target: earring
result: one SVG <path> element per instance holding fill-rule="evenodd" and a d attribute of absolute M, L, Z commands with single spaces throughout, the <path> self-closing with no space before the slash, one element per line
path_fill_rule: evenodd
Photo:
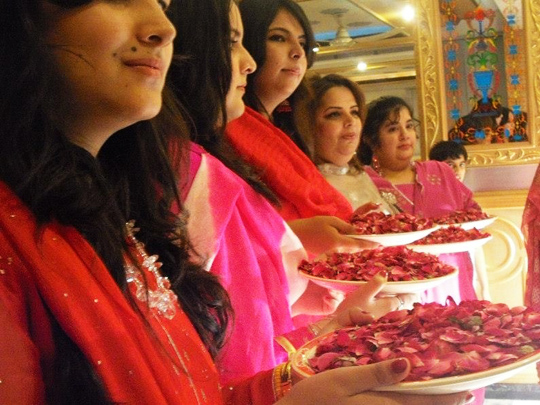
<path fill-rule="evenodd" d="M 374 170 L 379 174 L 381 174 L 381 169 L 380 164 L 378 160 L 377 156 L 373 155 L 372 158 L 371 165 Z"/>

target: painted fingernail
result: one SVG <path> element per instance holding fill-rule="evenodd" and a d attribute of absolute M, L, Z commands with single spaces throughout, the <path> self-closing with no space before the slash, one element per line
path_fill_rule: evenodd
<path fill-rule="evenodd" d="M 469 393 L 465 399 L 464 405 L 468 405 L 474 403 L 475 401 L 475 396 L 471 393 Z"/>
<path fill-rule="evenodd" d="M 398 359 L 392 362 L 391 367 L 392 371 L 397 374 L 403 373 L 407 368 L 407 362 L 405 359 L 401 358 L 402 359 Z"/>
<path fill-rule="evenodd" d="M 385 279 L 387 278 L 387 272 L 385 271 L 380 271 L 378 274 Z"/>

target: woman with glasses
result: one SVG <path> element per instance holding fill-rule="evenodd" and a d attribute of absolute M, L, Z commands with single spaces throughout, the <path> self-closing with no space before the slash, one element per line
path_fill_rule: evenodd
<path fill-rule="evenodd" d="M 371 102 L 368 106 L 359 149 L 359 156 L 366 169 L 386 201 L 403 211 L 419 217 L 437 217 L 457 210 L 482 209 L 473 199 L 473 193 L 457 179 L 452 169 L 446 163 L 435 161 L 415 162 L 413 159 L 417 136 L 418 121 L 414 119 L 411 107 L 401 97 L 385 96 Z M 457 302 L 469 299 L 477 299 L 473 284 L 474 269 L 468 252 L 439 255 L 441 260 L 458 268 L 459 272 L 458 280 L 451 280 L 436 288 L 429 290 L 424 297 L 425 302 L 437 301 L 444 304 L 449 295 Z"/>

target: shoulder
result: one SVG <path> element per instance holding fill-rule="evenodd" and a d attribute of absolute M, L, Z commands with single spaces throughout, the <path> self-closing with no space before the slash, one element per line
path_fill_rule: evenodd
<path fill-rule="evenodd" d="M 443 162 L 432 160 L 428 160 L 426 161 L 419 161 L 415 162 L 415 166 L 418 173 L 423 173 L 431 175 L 440 175 L 441 177 L 448 178 L 458 181 L 453 170 L 445 163 Z"/>
<path fill-rule="evenodd" d="M 417 169 L 419 168 L 425 171 L 444 171 L 445 169 L 446 168 L 451 170 L 448 165 L 442 162 L 434 160 L 427 160 L 425 161 L 417 161 L 416 160 L 415 165 Z"/>
<path fill-rule="evenodd" d="M 15 297 L 21 299 L 29 294 L 30 290 L 35 289 L 33 277 L 24 264 L 27 261 L 22 259 L 20 255 L 28 247 L 32 248 L 35 244 L 35 238 L 37 234 L 37 227 L 31 213 L 22 202 L 18 198 L 4 183 L 0 182 L 0 204 L 3 208 L 0 211 L 0 299 L 13 298 L 12 305 L 17 301 Z"/>
<path fill-rule="evenodd" d="M 189 146 L 190 156 L 193 157 L 200 156 L 205 153 L 207 153 L 204 148 L 204 147 L 194 142 L 190 141 Z"/>
<path fill-rule="evenodd" d="M 364 173 L 368 175 L 371 179 L 372 178 L 380 177 L 376 171 L 370 166 L 364 166 Z"/>

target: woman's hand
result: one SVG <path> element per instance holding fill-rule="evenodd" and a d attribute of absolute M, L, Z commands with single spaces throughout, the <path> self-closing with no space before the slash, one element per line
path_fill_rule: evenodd
<path fill-rule="evenodd" d="M 358 207 L 353 213 L 353 215 L 363 215 L 376 210 L 380 209 L 381 205 L 380 203 L 379 203 L 370 202 Z"/>
<path fill-rule="evenodd" d="M 378 295 L 386 282 L 386 278 L 382 274 L 377 274 L 374 278 L 354 291 L 345 296 L 342 292 L 329 290 L 310 281 L 304 293 L 292 306 L 292 315 L 295 316 L 300 314 L 319 315 L 326 315 L 335 314 L 334 317 L 339 317 L 341 313 L 355 308 L 365 313 L 369 313 L 371 317 L 378 318 L 393 310 L 402 309 L 411 309 L 414 303 L 419 301 L 418 295 L 414 294 L 400 294 L 396 296 L 382 296 Z M 328 332 L 339 327 L 354 326 L 354 323 L 350 324 L 339 323 L 339 325 L 334 322 L 330 324 L 327 317 L 315 324 L 315 327 L 323 332 Z M 348 315 L 344 315 L 345 320 Z"/>
<path fill-rule="evenodd" d="M 414 294 L 400 294 L 396 296 L 382 296 L 378 295 L 381 290 L 387 281 L 386 275 L 378 273 L 374 278 L 364 285 L 361 286 L 356 290 L 348 294 L 344 300 L 339 305 L 336 310 L 336 314 L 351 307 L 358 307 L 378 318 L 389 312 L 399 309 L 411 309 L 414 303 L 419 301 L 418 295 Z"/>
<path fill-rule="evenodd" d="M 382 275 L 378 274 L 374 278 L 364 285 L 360 286 L 357 290 L 351 293 L 343 300 L 339 303 L 337 299 L 332 302 L 338 304 L 334 316 L 320 320 L 312 325 L 312 329 L 318 330 L 318 334 L 322 334 L 330 332 L 336 329 L 346 327 L 364 324 L 391 311 L 399 309 L 411 309 L 414 302 L 417 302 L 419 297 L 415 294 L 401 294 L 397 296 L 377 296 L 387 280 Z M 328 306 L 330 300 L 324 297 L 330 293 L 326 292 L 318 301 L 312 299 L 312 303 L 322 302 Z"/>
<path fill-rule="evenodd" d="M 303 314 L 310 315 L 319 315 L 321 316 L 333 314 L 340 303 L 344 300 L 345 296 L 342 292 L 328 289 L 310 281 L 309 282 L 306 289 L 299 299 L 295 301 L 291 307 L 291 312 L 292 316 Z"/>
<path fill-rule="evenodd" d="M 328 216 L 317 216 L 309 218 L 289 221 L 288 224 L 301 241 L 304 247 L 311 255 L 318 256 L 325 253 L 337 252 L 352 252 L 364 249 L 369 249 L 377 247 L 377 243 L 349 237 L 344 235 L 357 234 L 354 226 L 336 217 Z"/>
<path fill-rule="evenodd" d="M 369 365 L 345 367 L 323 372 L 297 382 L 286 396 L 276 403 L 280 405 L 305 404 L 332 405 L 339 404 L 386 405 L 390 404 L 417 405 L 462 405 L 471 400 L 471 395 L 466 392 L 446 395 L 416 395 L 370 391 L 371 389 L 397 383 L 404 379 L 409 373 L 411 364 L 405 359 L 395 359 Z"/>

